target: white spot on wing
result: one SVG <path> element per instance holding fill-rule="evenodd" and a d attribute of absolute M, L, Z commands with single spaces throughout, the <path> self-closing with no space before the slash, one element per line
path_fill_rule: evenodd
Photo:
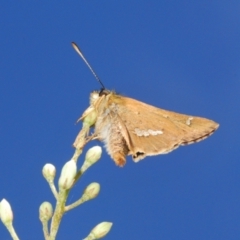
<path fill-rule="evenodd" d="M 156 136 L 155 135 L 163 134 L 164 133 L 160 130 L 156 130 L 156 131 L 149 129 L 148 131 L 150 135 Z"/>
<path fill-rule="evenodd" d="M 193 121 L 193 117 L 189 117 L 186 121 L 186 125 L 190 126 L 191 124 L 192 119 Z"/>
<path fill-rule="evenodd" d="M 155 136 L 161 134 L 163 134 L 163 131 L 159 130 L 153 130 L 149 129 L 147 130 L 143 130 L 136 128 L 135 127 L 134 133 L 138 136 L 144 136 L 146 137 L 150 135 Z"/>

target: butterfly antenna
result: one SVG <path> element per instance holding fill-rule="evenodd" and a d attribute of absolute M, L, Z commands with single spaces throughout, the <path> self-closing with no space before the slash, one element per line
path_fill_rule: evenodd
<path fill-rule="evenodd" d="M 105 88 L 99 77 L 97 75 L 93 69 L 84 56 L 82 52 L 79 47 L 78 47 L 76 43 L 72 42 L 72 45 L 75 50 L 80 56 L 86 64 L 96 79 L 100 84 L 102 86 L 102 90 L 106 89 Z"/>

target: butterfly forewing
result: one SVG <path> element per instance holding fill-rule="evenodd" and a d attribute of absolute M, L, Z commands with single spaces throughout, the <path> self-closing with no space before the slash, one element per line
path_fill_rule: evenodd
<path fill-rule="evenodd" d="M 211 120 L 199 117 L 191 116 L 168 111 L 158 108 L 152 106 L 136 100 L 118 95 L 111 95 L 113 96 L 109 99 L 110 103 L 115 104 L 115 114 L 117 113 L 128 132 L 126 139 L 125 139 L 129 149 L 129 154 L 133 156 L 133 161 L 138 161 L 146 156 L 168 153 L 176 148 L 180 145 L 190 144 L 204 139 L 209 136 L 218 128 L 218 124 Z"/>

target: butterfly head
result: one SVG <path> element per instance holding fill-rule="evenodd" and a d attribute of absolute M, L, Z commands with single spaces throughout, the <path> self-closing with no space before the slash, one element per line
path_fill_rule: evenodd
<path fill-rule="evenodd" d="M 103 98 L 110 94 L 112 92 L 106 89 L 102 89 L 99 91 L 95 91 L 91 92 L 90 97 L 90 104 L 92 105 L 101 98 Z"/>

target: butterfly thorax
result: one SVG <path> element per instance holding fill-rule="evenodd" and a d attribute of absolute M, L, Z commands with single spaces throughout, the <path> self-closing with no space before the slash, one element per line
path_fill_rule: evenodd
<path fill-rule="evenodd" d="M 97 113 L 97 119 L 95 125 L 95 133 L 100 141 L 104 141 L 106 149 L 113 159 L 118 166 L 123 166 L 126 162 L 125 158 L 129 151 L 124 138 L 122 134 L 123 131 L 126 131 L 125 127 L 120 118 L 118 114 L 118 106 L 117 102 L 120 102 L 120 97 L 113 92 L 109 91 L 102 93 L 100 92 L 95 92 L 91 93 L 90 100 L 91 103 Z"/>

